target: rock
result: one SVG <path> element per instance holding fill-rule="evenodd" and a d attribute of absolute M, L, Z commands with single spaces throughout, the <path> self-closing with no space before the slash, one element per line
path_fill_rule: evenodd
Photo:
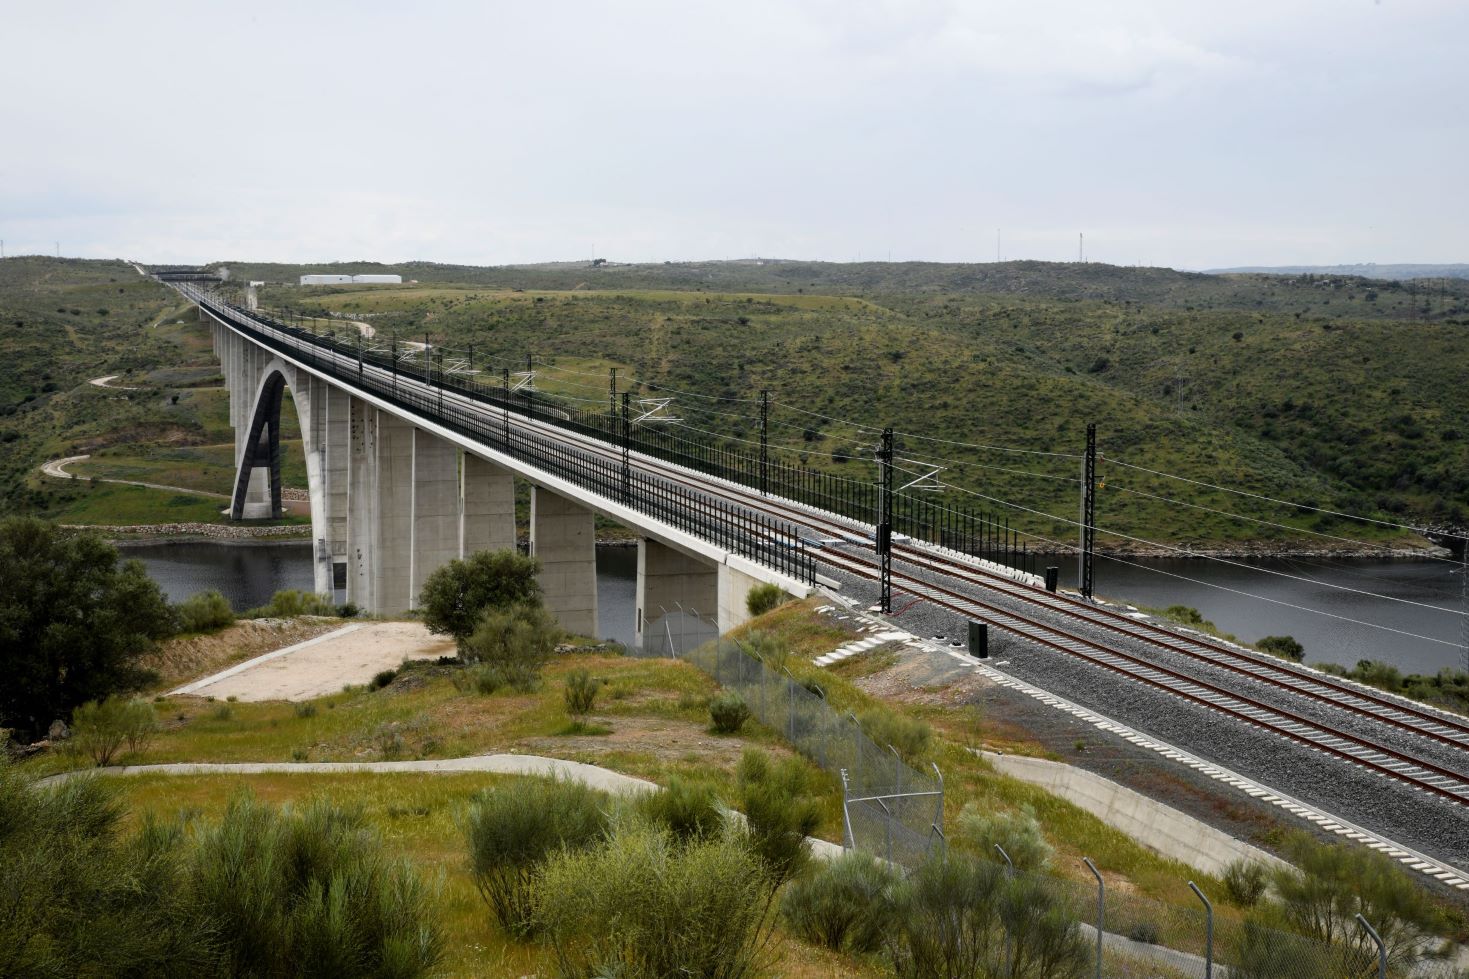
<path fill-rule="evenodd" d="M 58 719 L 53 721 L 48 730 L 47 739 L 52 742 L 64 740 L 70 737 L 70 731 L 64 720 Z"/>

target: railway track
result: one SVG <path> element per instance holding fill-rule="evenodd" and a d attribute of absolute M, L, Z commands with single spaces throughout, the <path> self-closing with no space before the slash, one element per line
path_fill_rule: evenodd
<path fill-rule="evenodd" d="M 1146 660 L 1133 654 L 1062 630 L 956 590 L 924 580 L 894 568 L 893 579 L 903 590 L 966 618 L 980 615 L 1001 628 L 1159 691 L 1231 717 L 1301 745 L 1461 805 L 1469 805 L 1469 775 L 1342 730 Z M 1469 725 L 1353 688 L 1331 683 L 1305 671 L 1265 662 L 1222 645 L 1192 640 L 1160 627 L 1014 581 L 999 574 L 917 548 L 895 545 L 895 558 L 905 564 L 1014 598 L 1234 673 L 1403 731 L 1469 751 Z M 748 510 L 784 520 L 843 541 L 866 538 L 865 528 L 853 520 L 785 501 L 771 500 L 744 486 L 648 456 L 633 454 L 642 471 L 736 503 Z M 867 580 L 878 580 L 876 560 L 830 547 L 816 548 L 817 561 Z M 618 450 L 598 440 L 531 419 L 515 417 L 515 426 L 548 431 L 584 452 L 618 459 Z M 455 392 L 443 391 L 444 398 L 491 417 L 501 416 L 502 409 Z M 299 343 L 294 335 L 282 334 L 280 338 Z"/>

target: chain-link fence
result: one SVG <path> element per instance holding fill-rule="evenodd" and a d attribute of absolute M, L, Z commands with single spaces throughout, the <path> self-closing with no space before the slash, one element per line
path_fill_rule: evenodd
<path fill-rule="evenodd" d="M 726 637 L 685 645 L 696 636 L 704 639 L 708 632 L 688 623 L 701 621 L 696 613 L 678 608 L 674 614 L 663 610 L 661 640 L 636 653 L 643 655 L 673 654 L 699 667 L 727 689 L 738 693 L 760 721 L 783 734 L 797 749 L 823 769 L 838 775 L 843 783 L 845 846 L 909 868 L 943 849 L 943 780 L 936 766 L 926 773 L 913 768 L 892 748 L 877 745 L 853 715 L 838 713 L 825 699 L 818 685 L 804 685 L 761 650 L 759 642 L 743 643 Z"/>

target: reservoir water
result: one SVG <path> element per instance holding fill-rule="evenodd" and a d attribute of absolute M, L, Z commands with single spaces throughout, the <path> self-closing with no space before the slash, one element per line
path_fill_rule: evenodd
<path fill-rule="evenodd" d="M 1250 642 L 1268 635 L 1292 635 L 1305 646 L 1307 662 L 1331 661 L 1349 666 L 1364 658 L 1381 659 L 1411 673 L 1463 666 L 1459 565 L 1446 561 L 1353 559 L 1276 559 L 1238 562 L 1240 566 L 1211 561 L 1184 559 L 1132 560 L 1128 563 L 1098 559 L 1094 591 L 1100 596 L 1161 608 L 1175 603 L 1194 607 L 1224 631 Z M 178 601 L 199 590 L 218 589 L 237 610 L 265 604 L 276 589 L 311 589 L 310 544 L 229 544 L 205 542 L 126 546 L 125 556 L 140 558 L 171 599 Z M 598 547 L 599 630 L 603 637 L 631 643 L 633 634 L 636 550 L 632 547 Z M 1075 559 L 1060 559 L 1062 587 L 1075 586 Z M 1360 593 L 1372 592 L 1389 597 L 1376 599 Z M 1375 627 L 1355 624 L 1350 619 L 1374 623 Z"/>

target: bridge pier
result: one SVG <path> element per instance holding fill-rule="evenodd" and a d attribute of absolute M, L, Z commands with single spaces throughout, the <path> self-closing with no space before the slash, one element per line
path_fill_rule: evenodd
<path fill-rule="evenodd" d="M 563 629 L 576 634 L 595 636 L 597 632 L 597 605 L 595 535 L 595 515 L 590 509 L 540 487 L 533 487 L 531 499 L 530 552 L 543 564 L 540 579 L 545 607 L 553 613 Z"/>
<path fill-rule="evenodd" d="M 321 495 L 324 518 L 325 547 L 330 563 L 330 593 L 337 604 L 347 602 L 348 560 L 348 470 L 350 455 L 350 396 L 339 388 L 323 383 L 319 408 L 323 416 L 322 459 L 321 465 L 322 481 Z M 316 511 L 313 501 L 313 522 Z"/>
<path fill-rule="evenodd" d="M 461 453 L 460 478 L 460 519 L 458 556 L 462 558 L 481 550 L 507 550 L 516 548 L 515 492 L 514 477 L 510 471 L 472 454 Z"/>
<path fill-rule="evenodd" d="M 398 615 L 412 608 L 415 596 L 412 585 L 415 519 L 414 504 L 414 455 L 415 429 L 410 423 L 388 412 L 375 410 L 377 431 L 376 449 L 377 517 L 373 561 L 377 571 L 371 612 L 384 615 Z"/>
<path fill-rule="evenodd" d="M 374 540 L 377 523 L 377 501 L 376 468 L 377 453 L 376 424 L 377 409 L 356 398 L 349 398 L 349 421 L 347 479 L 347 600 L 365 611 L 376 609 L 374 558 L 377 554 Z"/>
<path fill-rule="evenodd" d="M 750 619 L 747 603 L 748 595 L 752 589 L 762 584 L 760 580 L 726 564 L 720 566 L 718 586 L 718 627 L 721 634 L 738 627 Z"/>
<path fill-rule="evenodd" d="M 459 466 L 459 450 L 448 441 L 419 429 L 413 429 L 412 528 L 409 608 L 414 608 L 425 579 L 435 570 L 458 556 L 461 534 Z"/>
<path fill-rule="evenodd" d="M 721 566 L 644 537 L 638 543 L 635 612 L 635 642 L 640 648 L 664 654 L 683 653 L 717 637 L 720 631 L 717 618 Z"/>

